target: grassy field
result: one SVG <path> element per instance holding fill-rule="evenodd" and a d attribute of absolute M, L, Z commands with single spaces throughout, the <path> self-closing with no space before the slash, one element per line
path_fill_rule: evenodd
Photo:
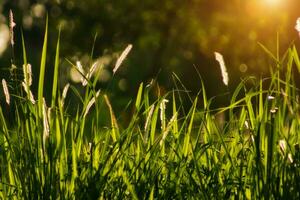
<path fill-rule="evenodd" d="M 105 91 L 97 91 L 95 87 L 97 78 L 90 79 L 91 74 L 84 74 L 84 96 L 71 85 L 67 85 L 63 91 L 58 90 L 59 70 L 59 38 L 53 68 L 54 72 L 51 102 L 46 102 L 44 98 L 44 87 L 45 69 L 53 66 L 46 66 L 48 33 L 46 28 L 39 77 L 37 99 L 33 96 L 30 89 L 32 80 L 30 66 L 26 57 L 26 46 L 23 38 L 23 80 L 15 79 L 22 71 L 22 65 L 12 69 L 12 78 L 1 81 L 7 97 L 0 108 L 0 197 L 4 199 L 229 199 L 300 199 L 300 148 L 299 144 L 300 118 L 299 90 L 296 86 L 293 75 L 300 72 L 300 62 L 295 46 L 291 46 L 282 57 L 273 54 L 263 47 L 274 64 L 269 78 L 258 78 L 250 77 L 243 80 L 230 95 L 230 102 L 228 106 L 212 110 L 213 99 L 207 98 L 204 84 L 199 81 L 201 89 L 196 97 L 191 97 L 179 80 L 176 88 L 153 99 L 151 93 L 154 87 L 146 83 L 141 83 L 135 99 L 131 104 L 132 110 L 131 121 L 125 126 L 121 126 L 120 118 L 114 114 L 114 107 L 111 103 L 109 93 Z M 74 115 L 69 114 L 69 106 L 72 102 L 65 103 L 67 95 L 74 93 L 81 103 Z M 131 49 L 129 45 L 119 60 L 117 68 Z M 108 117 L 110 123 L 105 126 L 98 123 L 102 117 Z M 183 106 L 183 99 L 189 99 L 192 103 L 189 109 Z M 14 110 L 13 117 L 13 122 L 8 116 L 7 110 Z M 223 114 L 224 120 L 218 120 Z"/>

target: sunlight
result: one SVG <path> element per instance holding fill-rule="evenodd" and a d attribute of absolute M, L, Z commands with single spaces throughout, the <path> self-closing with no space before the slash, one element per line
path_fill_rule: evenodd
<path fill-rule="evenodd" d="M 283 0 L 265 0 L 266 3 L 271 6 L 275 6 L 279 5 L 282 1 Z"/>

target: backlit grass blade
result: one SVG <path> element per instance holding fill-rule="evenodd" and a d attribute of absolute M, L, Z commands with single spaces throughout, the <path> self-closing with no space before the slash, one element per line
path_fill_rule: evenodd
<path fill-rule="evenodd" d="M 119 139 L 119 130 L 116 118 L 115 117 L 112 107 L 108 98 L 107 95 L 104 95 L 104 98 L 107 105 L 109 109 L 111 119 L 112 133 L 112 138 L 115 143 L 117 140 L 118 137 Z"/>
<path fill-rule="evenodd" d="M 26 49 L 25 42 L 24 38 L 23 31 L 21 31 L 21 36 L 22 44 L 23 58 L 23 64 L 26 65 L 27 65 L 27 58 Z"/>
<path fill-rule="evenodd" d="M 183 155 L 186 157 L 188 154 L 190 147 L 190 139 L 193 125 L 194 121 L 195 112 L 197 104 L 197 97 L 194 102 L 193 107 L 191 109 L 190 115 L 190 119 L 188 129 L 186 134 L 184 138 L 183 151 Z"/>
<path fill-rule="evenodd" d="M 137 110 L 140 108 L 141 101 L 143 90 L 143 83 L 141 83 L 138 90 L 138 94 L 137 94 L 135 106 Z"/>
<path fill-rule="evenodd" d="M 40 67 L 39 81 L 38 86 L 38 103 L 39 117 L 43 116 L 42 115 L 43 99 L 44 82 L 45 74 L 46 63 L 47 53 L 48 31 L 48 16 L 47 14 L 45 30 L 44 41 L 42 51 Z"/>
<path fill-rule="evenodd" d="M 258 44 L 269 57 L 273 59 L 276 63 L 279 62 L 279 61 L 273 53 L 266 47 L 261 43 L 259 41 Z"/>
<path fill-rule="evenodd" d="M 52 100 L 51 107 L 54 107 L 55 105 L 57 93 L 58 79 L 59 65 L 60 53 L 59 55 L 60 51 L 60 34 L 61 30 L 59 30 L 57 42 L 55 58 L 54 73 L 53 79 L 52 96 Z"/>

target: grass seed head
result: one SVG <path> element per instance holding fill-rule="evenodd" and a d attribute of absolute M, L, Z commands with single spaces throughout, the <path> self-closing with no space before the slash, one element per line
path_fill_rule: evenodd
<path fill-rule="evenodd" d="M 9 15 L 9 20 L 10 34 L 10 40 L 12 47 L 14 44 L 14 30 L 13 30 L 16 25 L 16 23 L 14 21 L 13 14 L 12 10 L 10 10 Z"/>
<path fill-rule="evenodd" d="M 29 86 L 25 84 L 27 83 L 23 82 L 22 81 L 22 85 L 24 89 L 24 90 L 28 96 L 29 99 L 32 104 L 35 104 L 35 100 L 33 95 L 31 91 Z"/>
<path fill-rule="evenodd" d="M 84 81 L 82 83 L 83 86 L 86 86 L 88 82 L 89 79 L 90 81 L 90 79 L 96 70 L 98 66 L 98 62 L 96 61 L 91 67 L 89 71 L 86 75 L 86 79 L 84 79 Z"/>
<path fill-rule="evenodd" d="M 269 100 L 274 100 L 275 98 L 275 97 L 270 95 L 266 98 Z"/>
<path fill-rule="evenodd" d="M 90 109 L 93 105 L 95 103 L 96 99 L 99 95 L 100 94 L 100 90 L 98 91 L 97 91 L 96 95 L 91 99 L 87 105 L 86 109 L 85 110 L 84 116 L 85 118 L 88 113 Z"/>
<path fill-rule="evenodd" d="M 165 127 L 165 115 L 166 103 L 169 102 L 167 99 L 163 99 L 160 104 L 160 113 L 161 127 L 163 131 Z"/>
<path fill-rule="evenodd" d="M 295 162 L 293 160 L 292 154 L 290 153 L 288 153 L 288 159 L 290 163 L 291 163 Z"/>
<path fill-rule="evenodd" d="M 150 111 L 148 113 L 144 127 L 144 131 L 147 131 L 148 127 L 149 127 L 150 121 L 151 118 L 155 107 L 154 106 L 153 104 L 150 108 Z"/>
<path fill-rule="evenodd" d="M 131 50 L 133 46 L 131 45 L 133 44 L 129 44 L 126 48 L 122 53 L 120 57 L 118 58 L 114 68 L 113 71 L 114 75 L 118 69 L 121 65 L 122 63 L 125 59 Z"/>
<path fill-rule="evenodd" d="M 62 99 L 65 99 L 69 88 L 71 86 L 69 85 L 71 84 L 67 83 L 64 88 L 63 91 L 62 95 Z"/>
<path fill-rule="evenodd" d="M 300 37 L 300 16 L 296 21 L 295 29 L 296 29 Z"/>
<path fill-rule="evenodd" d="M 10 96 L 6 80 L 4 79 L 2 79 L 2 84 L 5 97 L 6 101 L 7 104 L 10 105 Z"/>
<path fill-rule="evenodd" d="M 223 82 L 227 87 L 228 85 L 229 79 L 227 71 L 223 57 L 220 53 L 216 52 L 215 53 L 215 58 L 219 63 L 222 75 L 223 81 Z"/>
<path fill-rule="evenodd" d="M 49 118 L 48 118 L 50 114 L 49 115 L 50 111 L 47 108 L 46 102 L 44 98 L 43 99 L 43 143 L 45 148 L 45 145 L 46 141 L 49 137 L 49 133 L 50 131 L 49 124 Z"/>
<path fill-rule="evenodd" d="M 270 113 L 274 114 L 278 111 L 278 107 L 273 107 L 275 108 L 270 109 Z"/>
<path fill-rule="evenodd" d="M 31 86 L 32 84 L 32 73 L 31 64 L 23 64 L 23 69 L 24 81 L 26 85 Z"/>
<path fill-rule="evenodd" d="M 286 143 L 284 139 L 280 140 L 279 141 L 279 146 L 282 153 L 285 154 L 286 150 Z"/>
<path fill-rule="evenodd" d="M 80 80 L 82 84 L 85 80 L 85 79 L 82 75 L 86 74 L 85 73 L 84 70 L 80 61 L 77 61 L 76 64 L 76 66 L 79 72 L 80 72 L 80 78 L 81 76 Z"/>

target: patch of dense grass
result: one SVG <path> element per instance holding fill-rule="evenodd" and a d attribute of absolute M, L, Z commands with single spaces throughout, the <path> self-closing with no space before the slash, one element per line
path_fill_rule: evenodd
<path fill-rule="evenodd" d="M 77 95 L 81 103 L 74 117 L 68 113 L 68 105 L 64 103 L 67 93 L 58 90 L 59 52 L 59 38 L 57 45 L 51 102 L 45 103 L 43 89 L 45 72 L 47 51 L 47 28 L 46 31 L 41 61 L 38 92 L 38 98 L 35 100 L 30 90 L 31 83 L 30 72 L 26 57 L 25 43 L 23 39 L 24 81 L 7 80 L 9 88 L 16 87 L 7 108 L 13 108 L 15 118 L 12 124 L 7 117 L 3 107 L 0 108 L 0 195 L 1 199 L 223 199 L 227 198 L 246 199 L 300 199 L 300 159 L 299 134 L 300 126 L 299 91 L 294 82 L 293 71 L 300 68 L 299 58 L 295 46 L 289 48 L 283 57 L 275 56 L 265 49 L 275 62 L 270 78 L 258 79 L 249 77 L 241 82 L 231 96 L 230 104 L 226 107 L 211 109 L 212 99 L 207 98 L 203 83 L 199 94 L 193 99 L 179 86 L 166 94 L 155 99 L 150 98 L 152 87 L 141 84 L 133 104 L 134 110 L 129 123 L 126 127 L 121 127 L 110 102 L 110 96 L 104 91 L 97 91 L 95 87 L 97 79 L 92 81 L 85 75 L 87 85 L 83 87 L 86 93 L 82 96 L 73 86 L 71 91 Z M 109 116 L 110 124 L 104 127 L 98 123 L 100 119 Z M 184 108 L 182 99 L 190 99 L 192 103 L 189 109 Z M 216 115 L 226 115 L 225 121 L 221 122 L 217 120 Z"/>

